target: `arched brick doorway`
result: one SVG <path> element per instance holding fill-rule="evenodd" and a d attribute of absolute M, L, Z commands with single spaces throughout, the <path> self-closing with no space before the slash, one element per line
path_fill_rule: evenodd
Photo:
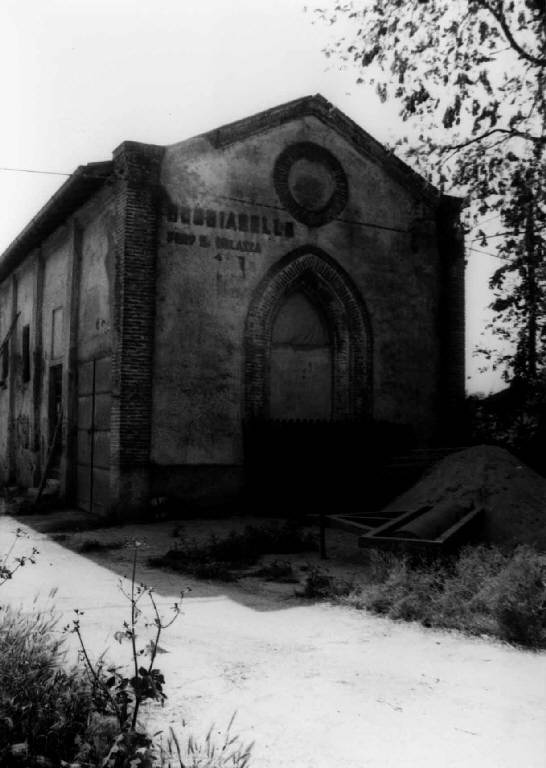
<path fill-rule="evenodd" d="M 303 246 L 289 253 L 272 268 L 258 286 L 248 312 L 245 330 L 245 391 L 244 413 L 246 418 L 266 419 L 271 417 L 271 359 L 275 321 L 291 296 L 304 296 L 320 317 L 325 327 L 332 358 L 331 419 L 338 420 L 362 418 L 370 413 L 372 390 L 372 340 L 370 323 L 364 302 L 348 275 L 333 259 L 316 246 Z"/>
<path fill-rule="evenodd" d="M 372 333 L 364 301 L 347 274 L 329 255 L 315 246 L 304 246 L 289 253 L 272 268 L 258 286 L 250 306 L 245 327 L 244 411 L 245 419 L 245 459 L 248 483 L 254 506 L 258 503 L 261 509 L 300 512 L 319 503 L 339 501 L 340 487 L 350 491 L 350 478 L 361 477 L 361 459 L 362 431 L 371 412 L 372 388 Z"/>

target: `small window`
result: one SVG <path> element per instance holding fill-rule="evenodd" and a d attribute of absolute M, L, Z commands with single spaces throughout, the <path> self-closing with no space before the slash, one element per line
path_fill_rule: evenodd
<path fill-rule="evenodd" d="M 30 379 L 30 325 L 25 325 L 22 330 L 22 378 L 23 382 L 28 382 Z"/>

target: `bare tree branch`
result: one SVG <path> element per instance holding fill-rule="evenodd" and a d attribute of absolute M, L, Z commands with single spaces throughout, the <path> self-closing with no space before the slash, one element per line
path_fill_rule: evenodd
<path fill-rule="evenodd" d="M 500 7 L 495 7 L 486 0 L 476 0 L 477 4 L 489 12 L 493 16 L 500 26 L 506 38 L 513 50 L 517 52 L 521 58 L 523 58 L 536 66 L 542 67 L 546 66 L 546 58 L 538 57 L 527 51 L 516 41 L 508 25 L 505 15 Z"/>

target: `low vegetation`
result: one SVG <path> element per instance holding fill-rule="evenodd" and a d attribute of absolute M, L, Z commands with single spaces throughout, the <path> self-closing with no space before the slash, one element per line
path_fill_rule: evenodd
<path fill-rule="evenodd" d="M 84 539 L 78 544 L 77 551 L 82 554 L 96 552 L 121 549 L 125 546 L 125 542 L 121 541 L 105 541 L 103 542 L 96 539 Z"/>
<path fill-rule="evenodd" d="M 57 624 L 54 615 L 41 613 L 27 615 L 4 608 L 0 613 L 0 764 L 8 768 L 12 766 L 59 765 L 61 760 L 72 762 L 78 759 L 82 749 L 86 749 L 89 760 L 97 762 L 101 756 L 91 744 L 100 746 L 95 734 L 88 734 L 91 725 L 94 706 L 91 689 L 83 672 L 77 669 L 65 670 L 62 637 L 56 632 Z"/>
<path fill-rule="evenodd" d="M 203 742 L 191 737 L 181 740 L 171 728 L 162 742 L 161 733 L 149 734 L 141 718 L 143 704 L 148 701 L 163 704 L 165 679 L 156 665 L 160 636 L 180 614 L 179 602 L 174 604 L 172 616 L 166 621 L 160 615 L 152 589 L 136 581 L 137 546 L 135 541 L 132 576 L 128 589 L 121 588 L 129 604 L 128 617 L 114 637 L 121 643 L 126 642 L 129 649 L 127 664 L 120 666 L 107 666 L 104 655 L 94 662 L 86 646 L 83 625 L 83 612 L 76 610 L 74 619 L 63 631 L 75 634 L 80 646 L 79 663 L 71 668 L 66 667 L 64 637 L 53 612 L 28 614 L 0 606 L 0 765 L 4 768 L 148 768 L 248 768 L 252 748 L 231 734 L 232 720 L 223 741 L 219 741 L 212 728 Z M 13 546 L 0 561 L 0 587 L 22 567 L 33 562 L 38 553 L 34 548 L 29 555 L 15 557 L 12 549 L 24 533 L 18 530 Z M 151 617 L 146 621 L 144 605 L 147 601 Z"/>
<path fill-rule="evenodd" d="M 149 562 L 152 566 L 166 567 L 202 578 L 208 578 L 228 581 L 237 578 L 237 572 L 255 565 L 262 556 L 268 554 L 283 555 L 316 550 L 316 539 L 298 527 L 289 524 L 258 527 L 249 525 L 241 532 L 232 531 L 227 537 L 220 539 L 212 535 L 205 544 L 192 540 L 180 539 L 176 546 L 162 556 L 151 558 Z"/>
<path fill-rule="evenodd" d="M 418 621 L 428 627 L 455 629 L 476 635 L 490 635 L 513 644 L 534 648 L 546 648 L 546 567 L 545 558 L 529 547 L 521 546 L 509 554 L 493 547 L 465 547 L 457 557 L 447 560 L 429 562 L 378 551 L 370 551 L 367 573 L 363 581 L 350 583 L 338 580 L 326 570 L 313 568 L 307 573 L 302 594 L 307 597 L 334 599 L 359 609 L 363 609 L 395 619 Z"/>

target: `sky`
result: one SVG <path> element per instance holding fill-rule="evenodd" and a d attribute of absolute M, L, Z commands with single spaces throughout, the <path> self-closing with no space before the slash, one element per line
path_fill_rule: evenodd
<path fill-rule="evenodd" d="M 381 104 L 374 92 L 356 83 L 357 73 L 322 55 L 334 29 L 316 22 L 301 0 L 0 0 L 0 168 L 70 173 L 80 164 L 110 159 L 113 150 L 125 139 L 167 145 L 307 94 L 320 93 L 382 143 L 393 143 L 403 130 L 394 104 Z M 0 254 L 64 181 L 66 176 L 0 170 Z M 489 319 L 487 279 L 496 266 L 495 259 L 469 252 L 467 271 L 467 386 L 470 391 L 492 392 L 502 386 L 498 374 L 481 375 L 471 350 L 481 342 L 480 333 Z M 336 24 L 336 36 L 344 31 Z"/>

